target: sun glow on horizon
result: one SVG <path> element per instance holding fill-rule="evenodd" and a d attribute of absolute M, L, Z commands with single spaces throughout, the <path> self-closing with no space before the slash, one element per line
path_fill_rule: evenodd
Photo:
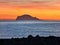
<path fill-rule="evenodd" d="M 28 3 L 24 2 L 24 3 L 14 3 L 13 1 L 12 3 L 0 3 L 0 20 L 9 20 L 10 19 L 12 20 L 14 19 L 15 20 L 17 16 L 20 16 L 24 14 L 28 14 L 34 17 L 40 18 L 39 19 L 43 19 L 43 20 L 60 20 L 60 6 L 59 5 L 60 5 L 60 3 L 56 2 L 53 3 L 52 2 L 44 2 L 44 0 L 43 1 L 40 1 L 38 0 L 38 1 L 33 1 L 33 2 L 30 2 L 28 1 Z M 38 1 L 39 1 L 39 2 Z"/>

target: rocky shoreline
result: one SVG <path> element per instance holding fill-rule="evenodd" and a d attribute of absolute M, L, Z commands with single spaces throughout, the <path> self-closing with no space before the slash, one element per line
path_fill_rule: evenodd
<path fill-rule="evenodd" d="M 26 38 L 22 37 L 24 38 L 17 38 L 5 39 L 0 39 L 0 45 L 60 45 L 60 37 L 51 36 L 47 37 L 41 37 L 38 35 L 35 37 L 34 37 L 31 35 L 30 35 Z"/>

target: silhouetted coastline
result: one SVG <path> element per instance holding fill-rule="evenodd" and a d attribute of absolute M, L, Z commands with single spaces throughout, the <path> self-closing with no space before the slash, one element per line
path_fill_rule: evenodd
<path fill-rule="evenodd" d="M 0 45 L 60 45 L 60 37 L 51 36 L 47 37 L 41 37 L 38 35 L 35 37 L 34 37 L 31 35 L 30 35 L 26 38 L 22 37 L 24 38 L 17 38 L 5 39 L 0 39 Z"/>

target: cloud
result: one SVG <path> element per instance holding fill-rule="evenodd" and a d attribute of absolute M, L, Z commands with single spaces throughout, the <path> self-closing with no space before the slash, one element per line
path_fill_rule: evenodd
<path fill-rule="evenodd" d="M 27 4 L 32 5 L 30 4 L 34 5 L 38 5 L 36 4 L 40 5 L 38 4 L 43 5 L 50 6 L 48 5 L 53 6 L 59 6 L 60 4 L 60 0 L 0 0 L 0 4 L 11 5 L 22 5 L 20 4 L 25 5 L 25 4 L 29 5 Z M 59 1 L 59 5 L 58 3 Z"/>
<path fill-rule="evenodd" d="M 50 3 L 52 1 L 50 0 L 0 0 L 0 3 L 3 3 L 14 4 L 26 3 Z"/>
<path fill-rule="evenodd" d="M 17 2 L 15 3 L 20 2 L 49 2 L 53 0 L 0 0 L 0 2 Z"/>

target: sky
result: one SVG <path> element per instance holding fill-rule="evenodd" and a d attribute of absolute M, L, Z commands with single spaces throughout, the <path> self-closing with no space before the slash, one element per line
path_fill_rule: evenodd
<path fill-rule="evenodd" d="M 24 14 L 30 14 L 31 16 L 36 17 L 40 19 L 47 20 L 60 20 L 60 0 L 0 0 L 0 20 L 11 20 L 9 19 L 14 20 L 15 20 L 17 16 L 20 16 Z"/>

